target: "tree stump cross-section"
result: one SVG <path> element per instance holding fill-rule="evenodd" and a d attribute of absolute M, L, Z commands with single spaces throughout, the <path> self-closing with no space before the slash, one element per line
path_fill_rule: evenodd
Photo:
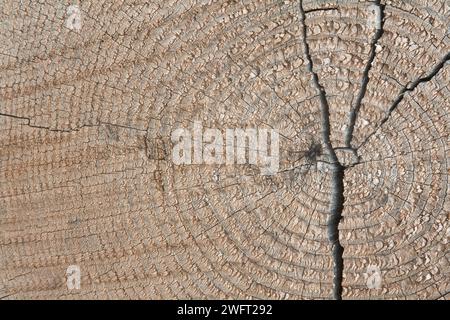
<path fill-rule="evenodd" d="M 254 0 L 248 1 L 178 0 L 18 1 L 4 0 L 0 7 L 0 299 L 449 299 L 449 272 L 450 202 L 448 194 L 450 167 L 450 3 L 445 0 L 328 0 Z M 266 174 L 250 159 L 258 147 L 246 138 L 248 162 L 236 163 L 224 163 L 208 163 L 205 154 L 208 133 L 218 132 L 228 144 L 227 132 L 254 132 L 276 132 L 280 143 L 275 174 Z M 189 164 L 174 161 L 174 133 L 189 133 L 189 148 L 203 148 L 203 153 L 189 155 Z"/>

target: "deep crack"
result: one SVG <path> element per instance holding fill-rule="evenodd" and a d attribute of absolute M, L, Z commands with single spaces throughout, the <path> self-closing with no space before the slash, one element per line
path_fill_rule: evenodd
<path fill-rule="evenodd" d="M 344 141 L 347 148 L 352 148 L 351 143 L 353 138 L 353 134 L 358 114 L 361 107 L 362 100 L 364 99 L 369 81 L 369 73 L 372 67 L 373 62 L 376 56 L 376 52 L 377 46 L 379 40 L 382 36 L 384 32 L 384 10 L 385 6 L 381 4 L 380 0 L 378 0 L 373 4 L 379 7 L 379 17 L 377 18 L 381 20 L 380 28 L 377 28 L 374 36 L 371 42 L 370 46 L 370 50 L 369 57 L 366 64 L 363 74 L 360 91 L 357 96 L 356 100 L 351 109 L 349 117 L 349 122 L 348 127 L 345 133 Z"/>
<path fill-rule="evenodd" d="M 330 216 L 328 220 L 327 227 L 328 238 L 332 245 L 332 252 L 334 263 L 334 277 L 333 298 L 337 300 L 342 300 L 343 260 L 343 253 L 344 249 L 340 243 L 339 236 L 339 224 L 341 220 L 345 201 L 344 194 L 344 175 L 345 171 L 343 166 L 339 163 L 334 165 L 332 176 L 332 191 L 330 207 Z"/>
<path fill-rule="evenodd" d="M 332 245 L 333 267 L 334 274 L 333 283 L 333 298 L 337 300 L 342 300 L 343 257 L 344 250 L 339 241 L 339 223 L 341 219 L 344 203 L 344 168 L 339 161 L 330 139 L 330 121 L 329 106 L 325 90 L 319 81 L 318 75 L 313 71 L 313 62 L 310 53 L 307 37 L 306 17 L 302 1 L 300 0 L 299 6 L 300 8 L 300 17 L 302 32 L 302 40 L 305 56 L 308 63 L 307 69 L 311 73 L 314 87 L 318 90 L 321 108 L 322 128 L 322 137 L 325 149 L 329 156 L 331 161 L 332 173 L 331 182 L 332 192 L 331 190 L 330 212 L 327 224 L 327 228 L 328 238 Z"/>
<path fill-rule="evenodd" d="M 364 141 L 355 149 L 358 150 L 367 143 L 370 139 L 389 119 L 391 115 L 402 101 L 404 98 L 406 93 L 415 90 L 419 84 L 431 81 L 434 78 L 450 59 L 450 51 L 440 60 L 438 64 L 435 65 L 428 75 L 421 77 L 417 79 L 413 82 L 406 85 L 401 89 L 399 94 L 390 107 L 385 117 L 381 120 L 380 124 L 376 127 L 374 131 L 368 135 Z"/>

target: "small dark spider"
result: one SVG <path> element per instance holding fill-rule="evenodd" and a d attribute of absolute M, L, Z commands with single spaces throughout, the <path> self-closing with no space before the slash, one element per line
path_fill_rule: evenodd
<path fill-rule="evenodd" d="M 306 160 L 309 164 L 313 164 L 317 162 L 317 158 L 321 155 L 322 155 L 322 145 L 319 143 L 314 142 L 316 141 L 311 141 L 310 145 L 306 151 L 295 151 L 292 153 L 296 153 L 300 154 L 299 158 L 296 161 L 296 162 L 304 158 L 306 159 Z"/>

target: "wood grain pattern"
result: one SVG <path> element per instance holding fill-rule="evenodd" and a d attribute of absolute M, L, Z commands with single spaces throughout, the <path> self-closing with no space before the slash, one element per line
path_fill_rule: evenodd
<path fill-rule="evenodd" d="M 450 3 L 445 0 L 380 1 L 178 0 L 15 1 L 5 0 L 0 5 L 0 297 L 6 299 L 209 299 L 232 298 L 314 299 L 449 299 L 449 270 L 450 78 Z M 262 176 L 255 165 L 175 165 L 172 160 L 171 132 L 178 128 L 191 128 L 195 120 L 210 128 L 273 128 L 280 132 L 280 171 L 272 176 Z M 67 290 L 66 268 L 77 264 L 81 271 L 81 289 Z M 381 271 L 381 288 L 370 289 L 367 285 L 367 267 L 376 266 Z M 322 146 L 315 162 L 295 156 L 315 143 Z M 69 5 L 79 6 L 80 29 L 68 27 Z"/>

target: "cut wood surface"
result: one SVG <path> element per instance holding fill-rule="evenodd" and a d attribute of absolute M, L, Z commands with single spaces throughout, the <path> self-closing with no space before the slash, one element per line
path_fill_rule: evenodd
<path fill-rule="evenodd" d="M 219 0 L 158 0 L 32 1 L 2 0 L 0 4 L 0 299 L 16 299 L 450 299 L 449 200 L 450 150 L 450 4 L 448 0 L 341 1 Z M 173 131 L 180 128 L 190 129 L 200 121 L 204 128 L 264 128 L 279 131 L 279 171 L 272 175 L 262 175 L 258 166 L 247 164 L 205 164 L 179 165 L 173 162 Z M 67 286 L 68 267 L 77 266 L 80 272 L 80 288 Z"/>

